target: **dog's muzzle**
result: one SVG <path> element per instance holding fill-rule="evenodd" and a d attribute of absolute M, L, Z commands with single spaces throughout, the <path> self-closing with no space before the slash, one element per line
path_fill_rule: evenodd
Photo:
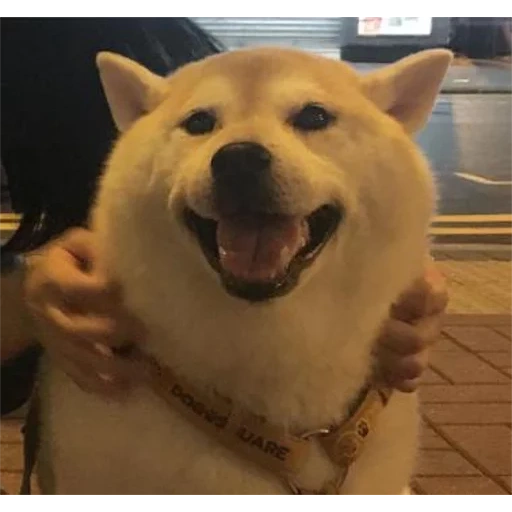
<path fill-rule="evenodd" d="M 332 204 L 324 204 L 306 216 L 287 213 L 279 202 L 277 188 L 272 175 L 272 154 L 263 146 L 253 142 L 242 141 L 228 144 L 219 149 L 211 160 L 212 187 L 217 216 L 216 220 L 201 217 L 191 209 L 185 209 L 184 218 L 189 229 L 194 233 L 207 260 L 220 276 L 225 289 L 232 295 L 251 301 L 260 301 L 286 294 L 296 285 L 302 270 L 312 263 L 333 234 L 342 216 L 342 209 Z"/>

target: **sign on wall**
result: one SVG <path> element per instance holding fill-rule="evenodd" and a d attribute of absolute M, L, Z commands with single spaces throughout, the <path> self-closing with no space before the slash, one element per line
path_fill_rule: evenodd
<path fill-rule="evenodd" d="M 432 35 L 433 23 L 434 16 L 358 16 L 358 35 L 362 37 L 403 36 L 412 37 L 416 36 L 421 37 L 427 37 Z"/>

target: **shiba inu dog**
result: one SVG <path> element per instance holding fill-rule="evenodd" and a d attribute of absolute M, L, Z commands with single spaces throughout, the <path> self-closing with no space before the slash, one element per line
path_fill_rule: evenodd
<path fill-rule="evenodd" d="M 142 350 L 195 388 L 201 397 L 222 396 L 288 433 L 316 432 L 349 418 L 352 405 L 371 380 L 373 343 L 392 303 L 421 273 L 428 250 L 428 226 L 435 207 L 435 188 L 428 165 L 412 138 L 426 123 L 451 57 L 450 51 L 426 50 L 362 77 L 346 64 L 299 51 L 268 48 L 228 52 L 186 66 L 164 79 L 126 58 L 104 52 L 97 57 L 100 74 L 112 113 L 121 135 L 108 160 L 92 218 L 104 270 L 123 285 L 128 306 L 144 321 L 150 334 Z M 290 492 L 281 480 L 204 432 L 144 385 L 138 386 L 124 403 L 109 403 L 84 393 L 49 361 L 42 373 L 42 438 L 40 468 L 42 491 L 71 494 L 250 494 Z M 416 395 L 395 392 L 375 420 L 375 427 L 337 492 L 363 494 L 403 493 L 413 469 L 418 423 Z M 338 470 L 315 438 L 295 481 L 303 489 L 319 490 Z M 288 450 L 243 428 L 238 437 L 276 460 L 284 460 Z M 197 398 L 174 386 L 171 391 L 196 414 L 221 428 L 224 421 Z"/>

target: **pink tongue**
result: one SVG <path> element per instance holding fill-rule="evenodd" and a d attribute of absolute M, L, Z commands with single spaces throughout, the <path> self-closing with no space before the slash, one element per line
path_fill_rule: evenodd
<path fill-rule="evenodd" d="M 222 268 L 235 277 L 249 281 L 271 281 L 283 275 L 292 259 L 307 242 L 308 238 L 308 227 L 304 218 L 273 215 L 260 215 L 241 218 L 221 218 L 218 223 L 217 230 L 217 242 L 219 250 L 220 260 Z"/>

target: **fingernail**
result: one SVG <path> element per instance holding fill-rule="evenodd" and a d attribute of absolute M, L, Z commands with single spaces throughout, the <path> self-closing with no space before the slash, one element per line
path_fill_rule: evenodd
<path fill-rule="evenodd" d="M 113 383 L 117 380 L 112 375 L 103 373 L 98 373 L 99 378 L 105 382 L 108 383 Z"/>
<path fill-rule="evenodd" d="M 94 345 L 93 345 L 96 351 L 103 355 L 108 357 L 112 357 L 112 352 L 110 348 L 102 344 L 98 343 L 94 343 Z"/>
<path fill-rule="evenodd" d="M 106 384 L 109 385 L 114 392 L 123 393 L 127 391 L 130 387 L 130 380 L 126 378 L 122 375 L 116 375 L 105 373 L 98 373 L 98 377 Z"/>

